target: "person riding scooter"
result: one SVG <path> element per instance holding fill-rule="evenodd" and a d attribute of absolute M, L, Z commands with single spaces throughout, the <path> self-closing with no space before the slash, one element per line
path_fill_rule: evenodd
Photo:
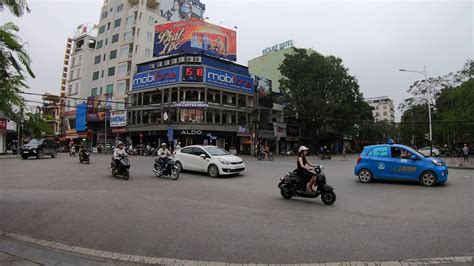
<path fill-rule="evenodd" d="M 317 167 L 313 165 L 308 162 L 306 158 L 309 149 L 305 146 L 301 146 L 298 151 L 299 151 L 297 162 L 297 169 L 296 171 L 299 177 L 303 179 L 303 181 L 307 183 L 306 192 L 309 193 L 314 193 L 316 192 L 312 189 L 316 182 L 317 177 L 316 176 L 312 171 Z M 319 187 L 318 185 L 318 189 L 319 191 Z"/>
<path fill-rule="evenodd" d="M 118 142 L 117 146 L 114 150 L 113 156 L 112 158 L 112 162 L 117 165 L 118 161 L 121 155 L 122 156 L 129 157 L 124 148 L 124 144 L 122 142 Z"/>
<path fill-rule="evenodd" d="M 162 147 L 158 150 L 158 154 L 159 158 L 158 157 L 158 162 L 160 166 L 160 171 L 162 172 L 165 166 L 166 160 L 168 157 L 172 156 L 171 152 L 167 149 L 167 147 L 166 143 L 162 143 L 161 146 Z"/>

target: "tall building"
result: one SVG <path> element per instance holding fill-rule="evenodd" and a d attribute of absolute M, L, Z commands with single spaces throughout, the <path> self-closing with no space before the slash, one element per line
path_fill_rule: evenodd
<path fill-rule="evenodd" d="M 394 122 L 395 120 L 395 114 L 393 101 L 387 96 L 380 96 L 382 97 L 377 97 L 367 98 L 363 100 L 368 103 L 373 109 L 372 111 L 373 115 L 375 121 L 383 121 Z"/>

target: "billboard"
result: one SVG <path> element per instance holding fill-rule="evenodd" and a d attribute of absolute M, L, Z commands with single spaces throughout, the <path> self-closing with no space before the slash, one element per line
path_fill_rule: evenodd
<path fill-rule="evenodd" d="M 110 113 L 110 127 L 125 127 L 127 124 L 127 115 L 126 111 L 115 111 Z"/>
<path fill-rule="evenodd" d="M 160 15 L 168 21 L 172 22 L 176 22 L 194 19 L 203 19 L 204 12 L 207 6 L 199 1 L 201 0 L 160 0 Z"/>
<path fill-rule="evenodd" d="M 174 67 L 156 70 L 144 73 L 139 73 L 134 75 L 133 77 L 132 90 L 136 90 L 149 88 L 171 84 L 176 83 L 180 81 L 179 76 L 180 70 L 180 66 L 176 66 Z"/>
<path fill-rule="evenodd" d="M 272 81 L 269 79 L 257 76 L 254 76 L 255 91 L 257 95 L 258 103 L 259 106 L 264 107 L 272 108 L 273 107 L 272 86 Z"/>
<path fill-rule="evenodd" d="M 81 103 L 83 104 L 77 104 L 76 107 L 76 130 L 79 131 L 86 131 L 87 129 L 86 122 L 86 118 L 87 104 L 85 103 Z"/>
<path fill-rule="evenodd" d="M 216 57 L 234 61 L 236 60 L 236 32 L 222 27 L 198 20 L 171 23 L 156 25 L 155 27 L 154 50 L 153 55 L 157 57 L 185 53 L 190 53 L 205 54 Z"/>
<path fill-rule="evenodd" d="M 206 68 L 206 72 L 205 83 L 228 89 L 241 91 L 248 93 L 253 93 L 254 91 L 253 79 L 251 77 L 240 75 L 233 73 L 212 68 Z"/>

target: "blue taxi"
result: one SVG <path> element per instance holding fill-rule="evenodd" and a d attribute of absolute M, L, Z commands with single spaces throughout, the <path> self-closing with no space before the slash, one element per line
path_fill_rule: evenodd
<path fill-rule="evenodd" d="M 354 169 L 354 173 L 362 183 L 368 183 L 376 179 L 387 180 L 411 180 L 420 181 L 423 186 L 433 186 L 437 183 L 443 183 L 447 181 L 448 177 L 448 169 L 444 161 L 440 159 L 431 157 L 427 157 L 405 145 L 395 144 L 390 142 L 386 144 L 366 146 L 360 154 L 356 165 Z"/>

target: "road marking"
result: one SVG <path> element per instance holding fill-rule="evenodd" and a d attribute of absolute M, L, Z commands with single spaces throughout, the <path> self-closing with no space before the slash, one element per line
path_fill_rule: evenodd
<path fill-rule="evenodd" d="M 149 264 L 180 265 L 210 265 L 217 266 L 240 265 L 244 264 L 233 263 L 202 261 L 187 260 L 166 258 L 152 257 L 126 254 L 104 251 L 93 249 L 73 246 L 52 241 L 43 240 L 24 235 L 13 233 L 9 233 L 0 231 L 0 236 L 4 236 L 10 238 L 54 249 L 59 250 L 77 253 L 83 255 L 103 258 L 113 260 L 118 260 L 126 262 Z M 409 259 L 398 261 L 362 261 L 340 262 L 323 263 L 303 264 L 283 264 L 286 265 L 303 265 L 326 266 L 357 266 L 361 265 L 380 266 L 400 266 L 423 265 L 456 264 L 464 264 L 471 265 L 473 260 L 473 256 L 452 256 L 450 257 L 424 258 L 416 259 Z M 281 265 L 279 264 L 252 264 L 255 265 Z"/>

